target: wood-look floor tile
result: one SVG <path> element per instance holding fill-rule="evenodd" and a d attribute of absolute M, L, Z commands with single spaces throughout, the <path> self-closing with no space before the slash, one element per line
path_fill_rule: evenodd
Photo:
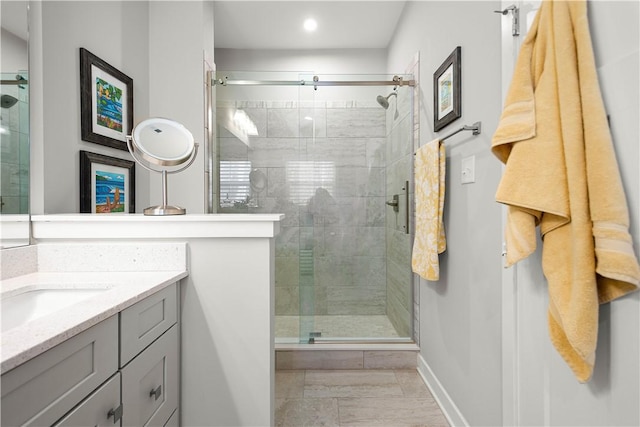
<path fill-rule="evenodd" d="M 399 397 L 404 395 L 394 372 L 389 370 L 325 370 L 323 371 L 307 371 L 305 376 L 304 397 Z"/>
<path fill-rule="evenodd" d="M 396 377 L 403 391 L 403 395 L 407 397 L 417 397 L 432 398 L 432 396 L 416 369 L 410 370 L 395 370 Z"/>
<path fill-rule="evenodd" d="M 304 389 L 304 380 L 305 372 L 302 370 L 296 371 L 293 370 L 289 371 L 276 371 L 275 376 L 275 398 L 302 398 Z"/>
<path fill-rule="evenodd" d="M 411 398 L 403 397 L 399 398 L 338 398 L 339 416 L 340 426 L 364 426 L 368 427 L 381 426 L 389 427 L 412 426 L 448 427 L 448 423 L 434 400 L 426 398 Z"/>
<path fill-rule="evenodd" d="M 276 399 L 275 420 L 275 425 L 279 427 L 293 427 L 314 426 L 339 427 L 339 422 L 337 399 L 329 398 L 320 398 L 316 399 L 307 398 L 303 399 Z"/>

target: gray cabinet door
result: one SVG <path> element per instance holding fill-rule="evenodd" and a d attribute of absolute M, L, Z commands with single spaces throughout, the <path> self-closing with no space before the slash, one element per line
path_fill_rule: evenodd
<path fill-rule="evenodd" d="M 123 411 L 122 426 L 163 426 L 169 419 L 178 406 L 178 350 L 179 346 L 178 337 L 178 324 L 172 327 L 121 370 L 122 374 L 122 393 Z"/>
<path fill-rule="evenodd" d="M 52 427 L 111 427 L 120 425 L 120 416 L 116 414 L 120 405 L 120 373 L 118 373 L 109 380 L 93 393 L 84 401 Z"/>

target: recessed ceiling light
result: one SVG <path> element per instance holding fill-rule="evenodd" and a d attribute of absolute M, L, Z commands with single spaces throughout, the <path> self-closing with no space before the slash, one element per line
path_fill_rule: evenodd
<path fill-rule="evenodd" d="M 312 32 L 316 30 L 318 25 L 316 20 L 312 18 L 309 18 L 305 20 L 303 25 L 304 29 L 308 32 Z"/>

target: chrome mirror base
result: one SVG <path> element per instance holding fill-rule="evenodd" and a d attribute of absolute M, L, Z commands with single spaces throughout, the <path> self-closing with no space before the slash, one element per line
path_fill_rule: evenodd
<path fill-rule="evenodd" d="M 160 205 L 158 206 L 149 207 L 143 210 L 144 215 L 154 216 L 171 215 L 186 215 L 186 209 L 177 206 L 167 205 L 162 206 Z"/>

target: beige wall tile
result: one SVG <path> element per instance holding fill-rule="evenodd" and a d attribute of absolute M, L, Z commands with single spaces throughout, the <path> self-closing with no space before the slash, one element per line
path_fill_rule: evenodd
<path fill-rule="evenodd" d="M 409 369 L 416 368 L 417 364 L 417 352 L 413 351 L 364 351 L 364 369 Z"/>
<path fill-rule="evenodd" d="M 363 366 L 363 351 L 321 351 L 278 351 L 276 354 L 276 370 L 313 369 L 361 369 Z"/>

